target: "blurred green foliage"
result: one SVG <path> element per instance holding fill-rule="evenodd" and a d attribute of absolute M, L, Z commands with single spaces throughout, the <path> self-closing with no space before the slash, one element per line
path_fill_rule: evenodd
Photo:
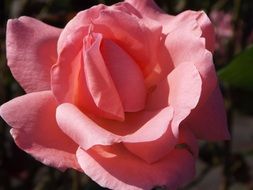
<path fill-rule="evenodd" d="M 233 59 L 232 60 L 229 64 L 218 72 L 220 80 L 228 85 L 232 86 L 230 87 L 235 87 L 246 90 L 253 91 L 253 47 L 249 47 L 243 51 Z"/>

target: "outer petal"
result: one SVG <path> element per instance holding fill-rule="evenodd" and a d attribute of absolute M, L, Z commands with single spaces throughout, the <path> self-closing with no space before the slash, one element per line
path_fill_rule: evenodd
<path fill-rule="evenodd" d="M 205 48 L 212 52 L 214 51 L 215 39 L 215 34 L 214 29 L 210 20 L 204 11 L 193 11 L 187 10 L 189 11 L 185 11 L 176 16 L 172 19 L 166 22 L 168 23 L 164 24 L 164 31 L 165 33 L 169 33 L 173 31 L 181 28 L 182 25 L 183 27 L 185 23 L 191 22 L 195 22 L 197 23 L 197 27 L 201 29 L 201 37 L 204 37 L 205 39 Z"/>
<path fill-rule="evenodd" d="M 50 90 L 50 72 L 51 66 L 55 63 L 57 58 L 56 47 L 57 41 L 60 34 L 61 30 L 47 25 L 35 19 L 27 17 L 21 17 L 18 19 L 9 20 L 7 24 L 7 34 L 6 38 L 7 52 L 8 65 L 11 70 L 13 75 L 16 79 L 19 82 L 26 92 L 33 92 L 37 91 Z"/>
<path fill-rule="evenodd" d="M 170 127 L 170 123 L 172 119 L 173 113 L 172 108 L 168 107 L 164 109 L 150 112 L 142 112 L 130 114 L 127 114 L 124 122 L 111 121 L 107 120 L 89 117 L 85 115 L 73 105 L 69 104 L 62 104 L 57 109 L 57 121 L 61 129 L 78 144 L 84 149 L 87 150 L 97 145 L 111 145 L 117 143 L 123 142 L 126 147 L 132 152 L 147 162 L 151 163 L 161 158 L 168 152 L 172 150 L 177 142 L 177 138 L 173 134 Z M 156 126 L 158 122 L 160 126 Z"/>
<path fill-rule="evenodd" d="M 191 110 L 195 108 L 199 101 L 201 93 L 201 88 L 202 82 L 199 74 L 194 64 L 190 62 L 185 62 L 187 63 L 182 63 L 178 66 L 169 74 L 167 78 L 159 83 L 154 91 L 150 93 L 148 98 L 147 109 L 156 109 L 168 106 L 169 104 L 174 110 L 174 114 L 171 126 L 173 134 L 177 137 L 180 123 L 190 114 Z"/>
<path fill-rule="evenodd" d="M 197 35 L 199 30 L 196 21 L 190 21 L 186 23 L 181 27 L 175 30 L 168 35 L 165 42 L 170 55 L 173 62 L 175 66 L 176 66 L 184 62 L 189 62 L 194 63 L 201 76 L 202 82 L 202 89 L 201 96 L 199 104 L 204 104 L 216 86 L 217 80 L 215 70 L 212 59 L 212 55 L 209 51 L 205 49 L 204 39 Z"/>
<path fill-rule="evenodd" d="M 213 52 L 214 50 L 215 40 L 214 33 L 214 29 L 209 18 L 207 16 L 203 11 L 186 11 L 176 16 L 172 16 L 167 14 L 160 9 L 155 3 L 153 0 L 141 0 L 143 1 L 135 0 L 125 0 L 125 2 L 128 2 L 140 12 L 144 18 L 150 18 L 154 20 L 159 21 L 163 26 L 163 31 L 166 35 L 177 28 L 182 26 L 184 22 L 187 22 L 191 20 L 196 20 L 202 31 L 202 35 L 206 40 L 206 47 L 209 51 Z"/>
<path fill-rule="evenodd" d="M 196 15 L 197 17 L 196 16 L 197 21 L 201 28 L 202 32 L 202 36 L 205 38 L 206 42 L 206 47 L 209 51 L 213 53 L 215 48 L 215 33 L 214 28 L 210 20 L 206 14 L 205 12 L 201 11 L 196 12 L 192 11 L 192 13 Z"/>
<path fill-rule="evenodd" d="M 136 0 L 125 0 L 125 2 L 127 2 L 137 9 L 142 15 L 145 18 L 150 18 L 155 20 L 158 21 L 164 25 L 168 23 L 167 22 L 173 18 L 173 16 L 167 14 L 162 10 L 158 7 L 154 1 L 155 0 L 140 0 L 142 1 Z"/>
<path fill-rule="evenodd" d="M 30 154 L 38 160 L 47 165 L 53 166 L 61 170 L 69 168 L 79 169 L 80 167 L 76 161 L 75 152 L 77 149 L 77 145 L 59 129 L 56 123 L 55 119 L 56 103 L 50 91 L 45 91 L 41 92 L 37 92 L 28 94 L 14 99 L 4 104 L 0 108 L 0 114 L 3 119 L 12 127 L 11 133 L 16 143 L 19 147 L 25 151 Z"/>
<path fill-rule="evenodd" d="M 121 144 L 106 147 L 98 146 L 93 148 L 87 152 L 80 148 L 77 150 L 77 157 L 78 161 L 85 173 L 102 186 L 112 189 L 137 190 L 146 189 L 144 190 L 149 190 L 156 186 L 164 186 L 170 189 L 175 189 L 191 179 L 194 175 L 194 158 L 186 149 L 176 149 L 171 152 L 163 159 L 153 164 L 147 164 L 127 151 Z"/>
<path fill-rule="evenodd" d="M 194 134 L 200 139 L 211 140 L 228 140 L 230 137 L 229 132 L 227 126 L 226 115 L 223 101 L 221 93 L 218 86 L 216 88 L 209 98 L 205 105 L 197 107 L 191 114 L 188 118 L 186 122 L 189 126 Z"/>

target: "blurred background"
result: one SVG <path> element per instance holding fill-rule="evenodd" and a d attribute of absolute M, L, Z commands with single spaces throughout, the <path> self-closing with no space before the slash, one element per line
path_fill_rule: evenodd
<path fill-rule="evenodd" d="M 199 159 L 197 165 L 197 175 L 194 181 L 182 189 L 191 190 L 253 190 L 253 80 L 253 0 L 156 0 L 157 4 L 164 10 L 170 14 L 177 14 L 187 9 L 196 10 L 204 10 L 209 16 L 215 26 L 216 34 L 216 49 L 214 55 L 214 60 L 223 94 L 228 115 L 229 126 L 232 136 L 232 141 L 215 143 L 209 142 L 200 142 L 200 150 Z M 63 173 L 53 168 L 48 167 L 41 164 L 19 149 L 14 143 L 9 133 L 9 126 L 0 118 L 0 190 L 96 190 L 103 189 L 86 176 L 72 170 L 67 171 Z M 13 98 L 24 94 L 23 90 L 13 78 L 6 64 L 5 49 L 5 32 L 7 19 L 18 17 L 22 15 L 31 16 L 58 27 L 64 27 L 67 22 L 79 11 L 100 3 L 110 5 L 120 1 L 114 0 L 0 0 L 0 105 Z"/>

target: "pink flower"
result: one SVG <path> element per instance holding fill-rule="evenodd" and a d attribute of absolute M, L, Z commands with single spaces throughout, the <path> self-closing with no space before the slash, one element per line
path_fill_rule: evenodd
<path fill-rule="evenodd" d="M 209 20 L 204 12 L 187 11 L 175 16 L 166 15 L 156 6 L 152 0 L 127 0 L 112 6 L 99 5 L 79 13 L 62 29 L 52 27 L 32 18 L 24 17 L 17 19 L 9 20 L 7 26 L 7 53 L 8 63 L 13 75 L 26 91 L 26 95 L 14 99 L 1 106 L 0 113 L 4 120 L 12 127 L 11 134 L 19 147 L 43 163 L 64 170 L 68 168 L 73 168 L 85 173 L 102 186 L 114 189 L 134 190 L 139 189 L 150 189 L 155 186 L 166 186 L 170 189 L 174 189 L 186 183 L 194 177 L 194 170 L 195 160 L 198 154 L 197 139 L 217 140 L 228 139 L 229 135 L 226 126 L 226 118 L 221 94 L 217 86 L 217 80 L 212 60 L 212 54 L 214 47 L 213 29 Z"/>

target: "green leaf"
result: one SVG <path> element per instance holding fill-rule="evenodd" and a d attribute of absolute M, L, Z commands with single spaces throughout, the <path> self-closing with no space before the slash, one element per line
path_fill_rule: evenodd
<path fill-rule="evenodd" d="M 253 46 L 251 46 L 240 53 L 225 67 L 217 72 L 220 80 L 229 85 L 232 87 L 235 87 L 246 90 L 252 90 L 253 92 Z"/>

